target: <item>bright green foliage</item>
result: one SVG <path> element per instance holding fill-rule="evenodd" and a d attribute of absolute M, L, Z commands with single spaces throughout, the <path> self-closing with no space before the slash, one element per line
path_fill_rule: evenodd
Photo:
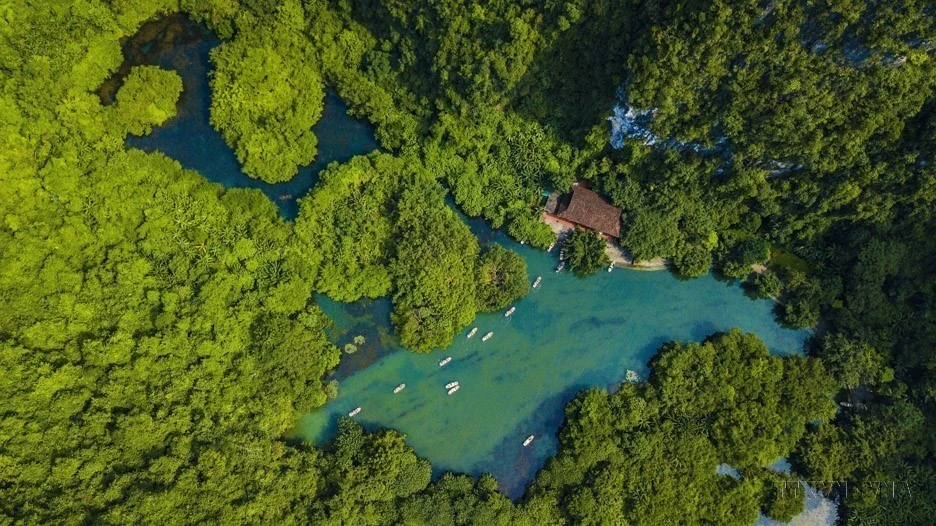
<path fill-rule="evenodd" d="M 416 160 L 375 153 L 330 168 L 322 173 L 320 185 L 302 202 L 300 215 L 296 223 L 297 243 L 292 252 L 295 266 L 316 269 L 316 290 L 342 301 L 392 294 L 394 299 L 393 321 L 404 345 L 415 350 L 424 351 L 448 345 L 453 335 L 473 319 L 478 309 L 496 310 L 529 291 L 525 262 L 521 257 L 501 247 L 493 249 L 480 259 L 477 241 L 468 229 L 444 203 L 440 186 L 426 176 Z"/>
<path fill-rule="evenodd" d="M 593 274 L 609 265 L 610 261 L 605 251 L 607 245 L 605 240 L 596 232 L 585 230 L 575 230 L 564 246 L 565 257 L 574 272 L 582 277 Z"/>
<path fill-rule="evenodd" d="M 678 227 L 675 219 L 668 215 L 651 211 L 637 213 L 630 216 L 630 220 L 626 221 L 626 232 L 622 240 L 622 245 L 626 247 L 637 260 L 648 260 L 654 257 L 665 257 L 672 256 L 677 253 L 678 239 Z"/>
<path fill-rule="evenodd" d="M 762 490 L 758 478 L 742 475 L 740 480 L 715 474 L 718 465 L 725 462 L 744 473 L 756 471 L 792 450 L 811 420 L 831 418 L 835 406 L 826 394 L 834 385 L 817 360 L 794 357 L 771 357 L 759 338 L 736 331 L 715 336 L 703 343 L 667 344 L 652 364 L 652 376 L 647 384 L 624 384 L 615 396 L 599 390 L 587 390 L 567 406 L 559 453 L 533 483 L 530 498 L 546 498 L 560 508 L 560 516 L 573 523 L 620 524 L 627 522 L 655 524 L 697 523 L 748 524 L 754 522 Z"/>
<path fill-rule="evenodd" d="M 145 135 L 151 132 L 152 128 L 160 125 L 176 114 L 176 103 L 183 88 L 182 81 L 178 74 L 173 71 L 167 71 L 154 66 L 137 66 L 130 71 L 116 95 L 116 104 L 114 108 L 117 122 L 125 128 L 127 134 Z"/>
<path fill-rule="evenodd" d="M 289 180 L 297 173 L 299 165 L 308 165 L 316 155 L 317 140 L 310 128 L 321 116 L 324 93 L 321 75 L 309 58 L 310 46 L 298 39 L 288 39 L 289 32 L 276 24 L 267 34 L 243 33 L 212 51 L 212 60 L 216 66 L 211 82 L 212 91 L 211 122 L 235 151 L 245 173 L 271 183 Z"/>
<path fill-rule="evenodd" d="M 466 225 L 444 204 L 441 188 L 434 182 L 420 177 L 414 180 L 399 196 L 396 229 L 396 256 L 390 267 L 395 280 L 394 311 L 391 318 L 403 345 L 420 352 L 447 346 L 451 343 L 454 334 L 471 322 L 477 310 L 475 268 L 479 250 L 478 244 Z"/>
<path fill-rule="evenodd" d="M 415 456 L 411 448 L 405 445 L 402 435 L 394 431 L 386 430 L 371 434 L 366 434 L 358 423 L 344 417 L 338 424 L 339 431 L 320 465 L 323 486 L 317 498 L 312 504 L 309 517 L 304 521 L 319 524 L 389 524 L 396 513 L 394 502 L 424 489 L 430 481 L 431 467 L 428 462 Z"/>
<path fill-rule="evenodd" d="M 477 267 L 477 288 L 476 293 L 479 310 L 491 312 L 504 308 L 513 301 L 527 294 L 530 288 L 526 262 L 521 256 L 498 245 L 494 244 L 487 247 L 480 256 Z"/>
<path fill-rule="evenodd" d="M 747 239 L 738 245 L 735 250 L 737 255 L 736 259 L 738 260 L 740 264 L 749 267 L 753 265 L 766 263 L 770 257 L 770 246 L 765 239 L 754 237 Z"/>
<path fill-rule="evenodd" d="M 483 475 L 477 479 L 466 476 L 447 473 L 438 481 L 430 486 L 426 491 L 406 499 L 399 507 L 399 523 L 407 525 L 437 525 L 472 524 L 498 526 L 511 526 L 523 523 L 523 517 L 506 497 L 498 491 L 497 482 L 489 475 Z"/>
<path fill-rule="evenodd" d="M 392 277 L 389 267 L 392 257 L 392 240 L 395 229 L 394 218 L 401 179 L 412 177 L 412 167 L 403 161 L 384 154 L 373 154 L 365 157 L 357 157 L 342 165 L 332 165 L 321 173 L 319 185 L 301 201 L 301 209 L 295 228 L 298 240 L 295 266 L 307 268 L 316 273 L 316 289 L 334 299 L 349 302 L 364 297 L 374 298 L 391 293 Z"/>
<path fill-rule="evenodd" d="M 734 247 L 726 259 L 722 262 L 721 269 L 724 275 L 735 278 L 743 278 L 750 274 L 752 265 L 764 264 L 770 259 L 770 248 L 768 243 L 763 238 L 751 237 L 741 242 Z"/>
<path fill-rule="evenodd" d="M 19 246 L 0 255 L 0 285 L 6 305 L 0 318 L 0 361 L 7 380 L 0 385 L 8 412 L 0 422 L 6 441 L 1 512 L 29 522 L 139 521 L 167 518 L 173 507 L 189 508 L 189 521 L 232 520 L 247 505 L 279 518 L 296 510 L 276 509 L 273 482 L 260 474 L 271 465 L 296 468 L 289 476 L 297 479 L 308 462 L 304 454 L 279 442 L 279 437 L 294 424 L 295 415 L 325 402 L 327 394 L 321 378 L 338 361 L 338 352 L 324 337 L 325 316 L 310 301 L 308 286 L 284 268 L 283 245 L 290 232 L 269 201 L 256 191 L 223 191 L 160 155 L 115 151 L 108 157 L 86 156 L 88 171 L 80 174 L 65 166 L 46 172 L 41 179 L 61 197 L 39 201 L 20 197 L 35 190 L 29 179 L 3 186 L 6 226 L 0 233 L 3 246 Z"/>
<path fill-rule="evenodd" d="M 5 401 L 0 427 L 0 523 L 286 523 L 363 524 L 750 523 L 758 507 L 785 518 L 797 508 L 777 496 L 761 467 L 792 449 L 810 420 L 820 418 L 796 448 L 795 465 L 813 480 L 906 481 L 913 498 L 865 492 L 838 494 L 848 523 L 929 524 L 935 514 L 933 465 L 936 386 L 934 192 L 936 133 L 933 14 L 925 2 L 688 2 L 587 0 L 568 2 L 334 2 L 182 1 L 0 4 L 0 148 L 0 397 Z M 438 180 L 446 183 L 458 207 L 537 247 L 555 239 L 539 218 L 542 187 L 563 190 L 582 177 L 624 209 L 624 246 L 640 259 L 667 257 L 684 276 L 705 273 L 714 256 L 740 273 L 764 259 L 759 240 L 787 249 L 753 282 L 762 294 L 781 297 L 780 318 L 790 325 L 813 326 L 822 318 L 827 335 L 814 349 L 852 404 L 833 417 L 827 396 L 835 387 L 814 359 L 770 357 L 753 338 L 736 334 L 664 349 L 649 384 L 627 385 L 614 396 L 590 390 L 570 404 L 560 450 L 517 507 L 497 492 L 493 479 L 448 475 L 429 486 L 429 470 L 393 431 L 368 434 L 346 421 L 332 447 L 323 451 L 281 440 L 297 415 L 336 395 L 337 385 L 321 380 L 341 354 L 321 332 L 328 321 L 311 300 L 313 290 L 347 301 L 392 293 L 400 339 L 418 351 L 444 345 L 488 300 L 477 242 L 445 205 Z M 311 127 L 320 115 L 324 80 L 370 122 L 387 153 L 329 168 L 292 227 L 259 192 L 224 191 L 162 156 L 124 150 L 126 134 L 144 134 L 171 117 L 182 86 L 177 75 L 154 67 L 132 69 L 110 108 L 92 94 L 121 63 L 121 42 L 145 21 L 180 9 L 205 22 L 227 40 L 214 54 L 212 121 L 236 151 L 246 173 L 270 181 L 287 179 L 316 155 Z M 631 138 L 620 151 L 607 149 L 607 117 L 619 88 L 636 108 L 651 110 L 656 146 Z M 722 461 L 741 469 L 742 480 L 714 475 Z"/>

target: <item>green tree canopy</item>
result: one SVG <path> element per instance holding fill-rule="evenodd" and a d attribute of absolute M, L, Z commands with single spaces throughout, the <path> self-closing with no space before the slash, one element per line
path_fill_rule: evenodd
<path fill-rule="evenodd" d="M 116 95 L 115 118 L 117 125 L 122 127 L 126 133 L 137 135 L 145 135 L 151 132 L 154 126 L 158 126 L 176 115 L 176 104 L 183 89 L 182 80 L 176 72 L 164 70 L 154 66 L 137 66 L 130 71 Z"/>
<path fill-rule="evenodd" d="M 212 51 L 212 59 L 216 67 L 211 80 L 212 93 L 211 122 L 233 148 L 245 174 L 271 183 L 287 181 L 297 173 L 299 166 L 311 163 L 317 152 L 317 139 L 311 129 L 322 115 L 324 87 L 321 75 L 310 57 L 309 44 L 288 37 L 292 34 L 277 24 L 268 33 L 241 32 L 233 41 L 224 43 Z"/>
<path fill-rule="evenodd" d="M 526 262 L 521 256 L 496 244 L 491 244 L 480 255 L 477 267 L 477 288 L 476 293 L 479 310 L 486 311 L 494 311 L 504 308 L 512 302 L 528 293 L 530 288 Z"/>
<path fill-rule="evenodd" d="M 582 277 L 593 274 L 609 265 L 610 261 L 606 253 L 607 242 L 596 232 L 578 229 L 574 231 L 564 246 L 565 257 L 574 272 Z"/>
<path fill-rule="evenodd" d="M 703 343 L 667 344 L 653 361 L 650 380 L 644 384 L 624 384 L 614 396 L 594 389 L 583 392 L 566 409 L 566 422 L 560 434 L 560 451 L 535 480 L 527 498 L 532 503 L 544 498 L 558 508 L 558 516 L 571 522 L 620 524 L 626 521 L 653 523 L 698 523 L 712 521 L 722 524 L 749 524 L 755 520 L 760 501 L 772 504 L 776 496 L 765 496 L 759 470 L 779 457 L 789 454 L 812 420 L 832 418 L 836 408 L 827 395 L 835 386 L 817 359 L 771 356 L 758 337 L 735 330 L 711 337 Z M 741 471 L 741 479 L 717 475 L 716 467 L 725 462 Z"/>

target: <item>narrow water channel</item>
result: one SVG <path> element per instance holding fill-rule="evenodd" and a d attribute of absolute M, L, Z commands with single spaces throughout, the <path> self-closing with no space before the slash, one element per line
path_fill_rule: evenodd
<path fill-rule="evenodd" d="M 177 107 L 177 116 L 144 137 L 128 136 L 127 145 L 151 152 L 159 151 L 176 160 L 185 168 L 195 170 L 207 179 L 229 188 L 257 188 L 276 203 L 285 219 L 294 219 L 298 213 L 297 199 L 301 198 L 317 183 L 319 172 L 332 162 L 341 162 L 379 148 L 370 126 L 347 115 L 347 106 L 333 90 L 326 90 L 323 113 L 313 130 L 318 139 L 318 153 L 314 162 L 299 169 L 299 173 L 289 181 L 277 184 L 270 184 L 249 177 L 243 173 L 234 153 L 209 122 L 211 98 L 209 76 L 212 66 L 208 58 L 211 50 L 221 41 L 205 27 L 181 15 L 174 15 L 166 19 L 145 24 L 136 35 L 124 44 L 124 55 L 127 60 L 114 77 L 98 93 L 105 100 L 129 69 L 128 65 L 149 64 L 176 71 L 182 77 L 184 90 Z"/>

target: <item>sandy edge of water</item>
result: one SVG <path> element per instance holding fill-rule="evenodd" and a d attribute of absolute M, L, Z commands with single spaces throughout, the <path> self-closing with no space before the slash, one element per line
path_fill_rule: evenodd
<path fill-rule="evenodd" d="M 666 259 L 657 257 L 650 260 L 646 260 L 634 261 L 634 258 L 616 242 L 607 242 L 606 254 L 615 267 L 619 267 L 634 270 L 653 271 L 664 270 L 668 268 L 670 261 Z M 572 233 L 573 229 L 567 225 L 561 223 L 543 214 L 542 219 L 553 231 L 557 236 L 558 240 L 561 242 Z"/>

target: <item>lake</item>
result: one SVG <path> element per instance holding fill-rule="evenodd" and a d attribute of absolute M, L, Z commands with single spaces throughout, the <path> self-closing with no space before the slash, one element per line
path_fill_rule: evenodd
<path fill-rule="evenodd" d="M 772 313 L 773 301 L 749 299 L 738 285 L 717 280 L 711 275 L 681 282 L 669 273 L 617 269 L 581 279 L 566 271 L 555 273 L 556 256 L 512 241 L 500 232 L 484 235 L 473 220 L 475 232 L 522 254 L 528 263 L 531 279 L 542 275 L 542 284 L 516 303 L 517 311 L 508 319 L 502 312 L 479 315 L 472 325 L 480 329 L 471 340 L 462 332 L 451 347 L 422 356 L 399 348 L 389 325 L 390 302 L 384 299 L 347 305 L 323 299 L 320 303 L 336 324 L 333 339 L 340 347 L 360 333 L 368 340 L 361 352 L 344 356 L 337 372 L 340 383 L 339 396 L 324 407 L 303 417 L 294 434 L 321 445 L 335 434 L 337 419 L 359 406 L 363 409 L 355 418 L 368 428 L 391 427 L 404 433 L 416 452 L 431 461 L 435 472 L 493 473 L 505 494 L 516 499 L 547 459 L 555 454 L 565 404 L 581 390 L 589 387 L 614 388 L 623 381 L 628 368 L 647 378 L 647 363 L 665 341 L 676 340 L 700 340 L 712 333 L 737 326 L 762 338 L 774 354 L 798 354 L 809 331 L 788 330 L 776 324 Z M 462 387 L 451 396 L 446 394 L 445 383 L 458 381 Z M 528 448 L 521 444 L 530 433 L 537 437 Z M 406 389 L 394 395 L 393 388 L 404 382 Z M 450 364 L 440 368 L 439 361 L 451 355 Z M 493 331 L 492 339 L 482 343 L 481 336 Z"/>
<path fill-rule="evenodd" d="M 480 315 L 473 325 L 480 329 L 472 340 L 460 333 L 451 347 L 422 356 L 400 349 L 389 322 L 390 302 L 386 299 L 344 305 L 320 297 L 320 303 L 336 324 L 330 335 L 340 347 L 359 334 L 367 339 L 359 352 L 344 356 L 333 377 L 340 380 L 339 396 L 324 407 L 301 418 L 293 435 L 321 444 L 335 433 L 337 419 L 359 405 L 363 409 L 356 418 L 369 428 L 392 427 L 405 433 L 417 454 L 431 461 L 436 473 L 449 470 L 496 476 L 507 496 L 518 497 L 532 477 L 555 452 L 565 404 L 579 391 L 588 387 L 615 388 L 631 368 L 646 378 L 648 362 L 662 344 L 672 339 L 695 340 L 735 326 L 758 334 L 776 354 L 798 353 L 808 332 L 783 329 L 773 321 L 773 301 L 748 299 L 738 285 L 719 281 L 710 275 L 682 282 L 666 272 L 613 271 L 580 280 L 567 272 L 553 273 L 557 256 L 516 243 L 478 220 L 465 220 L 482 242 L 497 242 L 523 255 L 528 263 L 531 279 L 542 275 L 542 285 L 516 304 L 517 310 L 509 319 L 502 312 Z M 185 90 L 179 103 L 179 115 L 148 136 L 128 138 L 128 146 L 162 152 L 224 187 L 258 188 L 279 206 L 284 218 L 294 218 L 298 212 L 295 200 L 315 185 L 320 170 L 330 162 L 345 160 L 378 147 L 368 126 L 347 116 L 345 104 L 332 92 L 327 93 L 323 118 L 313 128 L 319 140 L 319 158 L 289 182 L 273 185 L 244 176 L 233 153 L 209 123 L 208 52 L 220 42 L 209 31 L 181 16 L 175 21 L 149 24 L 125 46 L 125 56 L 136 63 L 156 64 L 180 72 Z M 449 397 L 443 385 L 451 381 L 460 381 L 461 389 Z M 528 448 L 521 444 L 530 433 L 537 437 Z M 448 355 L 454 359 L 442 369 L 437 363 Z M 406 382 L 406 389 L 394 396 L 393 387 Z M 480 337 L 491 330 L 495 335 L 485 343 Z"/>

